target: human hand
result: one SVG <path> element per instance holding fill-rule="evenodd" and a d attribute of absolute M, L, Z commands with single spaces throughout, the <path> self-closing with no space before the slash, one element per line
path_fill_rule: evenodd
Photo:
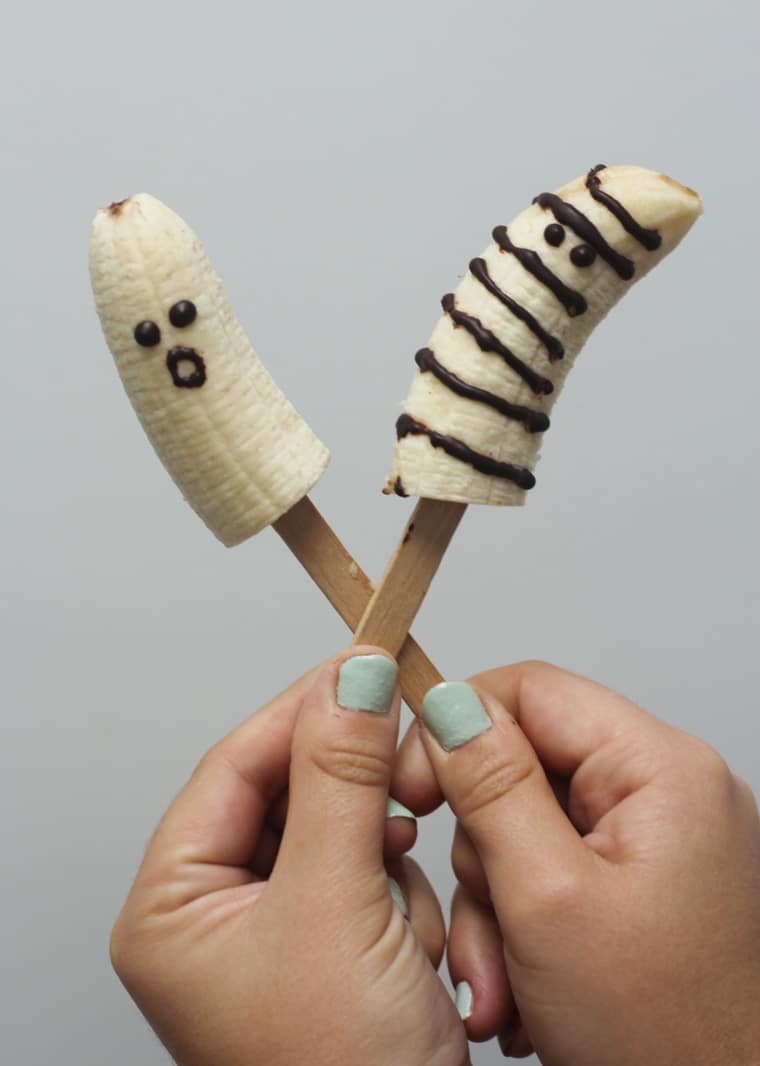
<path fill-rule="evenodd" d="M 459 819 L 451 857 L 459 882 L 453 901 L 448 956 L 453 981 L 469 981 L 474 993 L 472 1014 L 466 1023 L 470 1039 L 482 1040 L 502 1031 L 505 1054 L 522 1057 L 534 1047 L 545 1066 L 708 1066 L 760 1063 L 760 827 L 754 796 L 708 745 L 663 723 L 606 688 L 547 665 L 534 663 L 494 670 L 472 680 L 488 715 L 469 686 L 433 689 L 424 706 L 428 729 L 415 723 L 402 744 L 391 787 L 400 800 L 420 814 L 433 808 L 444 795 Z M 432 734 L 437 733 L 452 750 L 448 754 Z M 459 725 L 459 736 L 451 735 L 452 718 Z"/>
<path fill-rule="evenodd" d="M 438 902 L 419 868 L 407 857 L 386 858 L 408 907 L 408 922 L 392 898 L 382 853 L 388 789 L 397 736 L 400 699 L 395 664 L 369 647 L 339 656 L 303 678 L 211 749 L 159 824 L 112 935 L 112 964 L 136 1002 L 179 1066 L 292 1066 L 301 1062 L 314 1066 L 376 1066 L 461 1066 L 469 1061 L 463 1024 L 435 971 L 443 951 L 444 929 Z M 402 850 L 413 842 L 408 829 L 385 830 L 387 850 Z M 290 781 L 286 818 L 283 794 Z"/>

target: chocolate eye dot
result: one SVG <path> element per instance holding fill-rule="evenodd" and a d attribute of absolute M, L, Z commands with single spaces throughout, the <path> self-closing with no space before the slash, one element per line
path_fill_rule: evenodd
<path fill-rule="evenodd" d="M 596 252 L 592 247 L 587 244 L 580 244 L 571 249 L 570 255 L 570 260 L 576 266 L 581 268 L 590 266 L 596 260 Z"/>
<path fill-rule="evenodd" d="M 174 304 L 169 311 L 169 319 L 172 325 L 178 328 L 182 328 L 191 324 L 195 319 L 197 315 L 197 309 L 192 301 L 182 300 Z"/>
<path fill-rule="evenodd" d="M 563 242 L 565 238 L 565 230 L 559 223 L 551 223 L 544 229 L 544 237 L 549 245 L 556 247 L 560 246 Z"/>
<path fill-rule="evenodd" d="M 134 337 L 137 343 L 144 347 L 152 347 L 158 345 L 161 339 L 160 329 L 154 321 L 146 320 L 138 323 L 134 329 Z"/>

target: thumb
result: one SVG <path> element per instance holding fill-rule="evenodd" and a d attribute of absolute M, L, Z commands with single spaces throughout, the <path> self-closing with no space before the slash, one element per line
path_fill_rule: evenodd
<path fill-rule="evenodd" d="M 509 939 L 510 928 L 519 932 L 525 918 L 536 913 L 540 899 L 557 902 L 557 894 L 576 886 L 593 857 L 558 803 L 537 756 L 517 722 L 493 696 L 462 682 L 445 682 L 432 688 L 424 698 L 422 735 L 430 762 L 447 801 L 470 837 L 483 863 L 493 904 L 504 935 Z"/>
<path fill-rule="evenodd" d="M 381 873 L 383 892 L 389 891 L 383 868 L 383 842 L 389 786 L 397 739 L 400 702 L 396 663 L 381 649 L 362 645 L 344 653 L 321 667 L 305 699 L 294 732 L 291 757 L 288 815 L 275 871 L 295 884 L 317 872 L 326 882 L 354 893 L 363 874 L 367 883 Z"/>

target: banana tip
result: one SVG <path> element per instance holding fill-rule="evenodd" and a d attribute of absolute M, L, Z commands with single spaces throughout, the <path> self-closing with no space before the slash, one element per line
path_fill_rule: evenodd
<path fill-rule="evenodd" d="M 104 209 L 106 211 L 113 216 L 119 216 L 122 212 L 125 205 L 130 201 L 131 197 L 127 197 L 123 199 L 109 203 Z"/>
<path fill-rule="evenodd" d="M 663 182 L 671 186 L 683 195 L 695 201 L 694 206 L 701 212 L 703 205 L 700 195 L 694 189 L 679 182 L 668 175 L 661 173 L 660 176 Z"/>

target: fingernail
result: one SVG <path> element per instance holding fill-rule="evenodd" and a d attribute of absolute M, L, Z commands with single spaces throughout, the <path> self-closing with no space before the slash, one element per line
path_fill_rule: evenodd
<path fill-rule="evenodd" d="M 386 818 L 388 819 L 400 817 L 410 819 L 416 822 L 416 816 L 411 811 L 398 801 L 389 796 L 387 801 Z"/>
<path fill-rule="evenodd" d="M 463 682 L 442 682 L 428 691 L 423 700 L 422 713 L 425 723 L 445 750 L 450 751 L 460 746 L 489 729 L 492 724 L 480 700 L 471 686 Z"/>
<path fill-rule="evenodd" d="M 337 701 L 341 708 L 383 713 L 389 710 L 394 691 L 398 668 L 394 661 L 380 654 L 353 657 L 344 661 L 340 668 L 337 689 Z"/>
<path fill-rule="evenodd" d="M 509 1051 L 515 1035 L 516 1030 L 514 1025 L 510 1023 L 497 1035 L 497 1041 L 501 1052 L 505 1057 L 509 1055 Z"/>
<path fill-rule="evenodd" d="M 394 878 L 388 876 L 388 880 L 391 897 L 398 907 L 404 917 L 408 918 L 408 907 L 404 896 L 400 886 Z"/>
<path fill-rule="evenodd" d="M 473 991 L 471 985 L 466 981 L 462 981 L 457 984 L 455 991 L 455 1004 L 458 1012 L 463 1021 L 469 1019 L 473 1012 Z"/>

